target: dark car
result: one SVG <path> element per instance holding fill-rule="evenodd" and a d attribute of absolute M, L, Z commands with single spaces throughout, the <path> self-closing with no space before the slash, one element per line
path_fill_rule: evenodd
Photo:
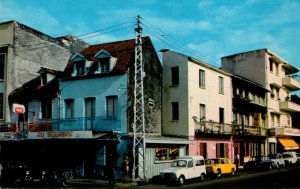
<path fill-rule="evenodd" d="M 4 185 L 15 186 L 19 186 L 23 181 L 25 177 L 26 171 L 28 167 L 29 166 L 25 163 L 20 161 L 10 161 L 3 165 L 3 167 L 1 177 L 1 184 Z"/>
<path fill-rule="evenodd" d="M 272 160 L 267 156 L 253 156 L 251 157 L 250 157 L 249 161 L 244 164 L 244 169 L 247 171 L 264 170 L 270 170 L 276 166 Z"/>

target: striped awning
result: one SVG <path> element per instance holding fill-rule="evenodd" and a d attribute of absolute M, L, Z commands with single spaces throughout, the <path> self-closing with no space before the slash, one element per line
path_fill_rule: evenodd
<path fill-rule="evenodd" d="M 279 142 L 283 145 L 285 150 L 294 150 L 299 149 L 299 145 L 292 139 L 290 138 L 278 138 Z"/>

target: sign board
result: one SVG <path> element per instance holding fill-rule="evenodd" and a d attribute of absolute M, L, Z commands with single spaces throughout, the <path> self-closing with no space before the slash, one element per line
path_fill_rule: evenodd
<path fill-rule="evenodd" d="M 13 112 L 19 114 L 24 114 L 25 112 L 25 106 L 20 104 L 13 104 Z"/>

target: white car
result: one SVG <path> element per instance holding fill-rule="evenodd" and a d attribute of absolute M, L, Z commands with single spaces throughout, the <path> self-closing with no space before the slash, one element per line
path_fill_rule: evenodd
<path fill-rule="evenodd" d="M 198 178 L 203 181 L 206 174 L 206 169 L 205 162 L 203 156 L 185 156 L 173 161 L 170 168 L 161 171 L 160 176 L 163 180 L 172 181 L 177 181 L 180 185 L 184 184 L 185 180 L 196 178 Z"/>
<path fill-rule="evenodd" d="M 290 165 L 295 164 L 299 161 L 298 160 L 296 153 L 297 152 L 291 151 L 287 152 L 283 152 L 282 155 L 282 156 L 285 162 L 285 165 Z"/>
<path fill-rule="evenodd" d="M 282 156 L 282 155 L 278 153 L 276 154 L 270 154 L 269 157 L 274 163 L 274 164 L 277 168 L 281 167 L 285 167 L 285 161 Z"/>

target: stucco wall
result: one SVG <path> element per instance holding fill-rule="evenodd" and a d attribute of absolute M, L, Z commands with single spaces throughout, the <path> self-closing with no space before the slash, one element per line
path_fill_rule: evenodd
<path fill-rule="evenodd" d="M 163 89 L 163 124 L 162 128 L 163 130 L 163 134 L 169 135 L 184 136 L 189 136 L 188 121 L 188 96 L 189 96 L 188 92 L 187 75 L 188 75 L 187 71 L 188 66 L 187 63 L 187 59 L 183 56 L 176 54 L 169 51 L 163 53 L 163 83 L 162 81 Z M 171 68 L 179 66 L 179 86 L 171 86 Z M 179 102 L 179 120 L 172 120 L 172 102 Z"/>
<path fill-rule="evenodd" d="M 64 111 L 65 113 L 64 100 L 67 99 L 74 99 L 74 117 L 76 118 L 85 117 L 85 110 L 84 99 L 90 97 L 95 97 L 96 99 L 95 104 L 96 108 L 95 112 L 96 116 L 106 116 L 106 97 L 114 95 L 118 96 L 118 117 L 121 122 L 121 130 L 123 133 L 127 133 L 127 86 L 127 76 L 125 73 L 124 75 L 109 77 L 95 78 L 75 80 L 62 80 L 60 86 L 61 93 L 60 96 L 60 105 L 62 108 L 60 112 L 60 119 L 65 117 Z"/>

